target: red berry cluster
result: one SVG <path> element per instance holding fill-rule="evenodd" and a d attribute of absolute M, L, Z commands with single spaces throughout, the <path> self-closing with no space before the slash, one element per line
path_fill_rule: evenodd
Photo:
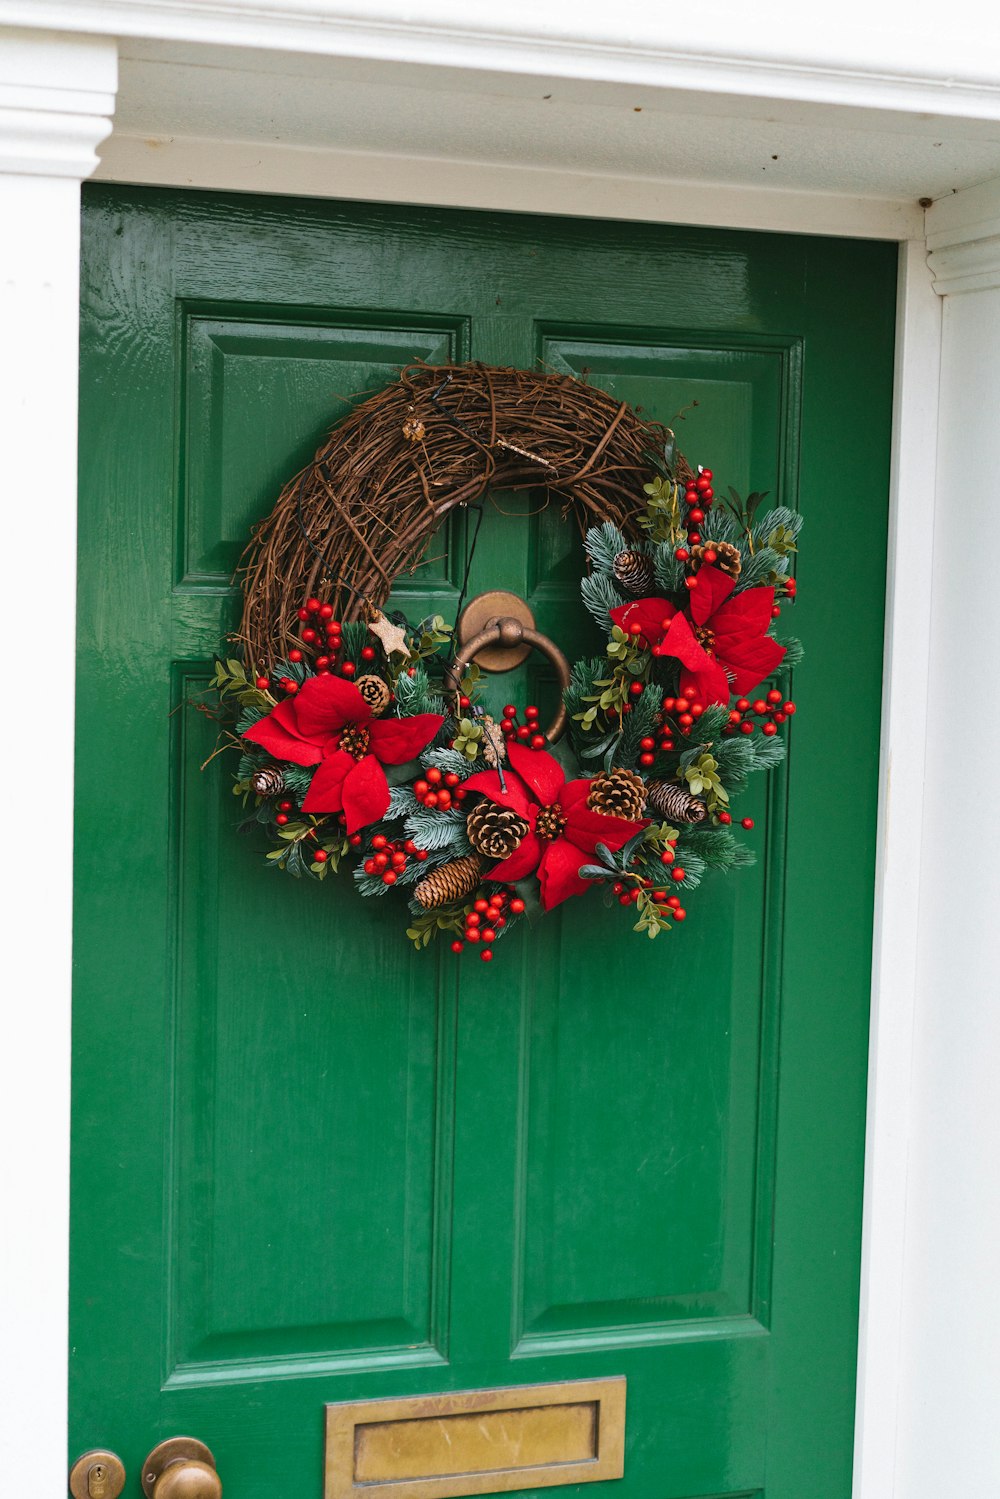
<path fill-rule="evenodd" d="M 289 800 L 282 800 L 277 803 L 277 812 L 275 818 L 276 825 L 283 826 L 289 822 L 289 815 L 293 808 L 293 803 Z"/>
<path fill-rule="evenodd" d="M 371 854 L 364 862 L 363 868 L 367 875 L 379 875 L 385 885 L 395 884 L 400 874 L 405 871 L 411 860 L 423 862 L 428 858 L 427 850 L 418 848 L 412 839 L 391 841 L 381 834 L 376 834 L 371 841 Z"/>
<path fill-rule="evenodd" d="M 705 706 L 699 702 L 682 696 L 673 697 L 669 696 L 663 699 L 661 704 L 663 715 L 672 718 L 677 728 L 673 729 L 664 723 L 661 735 L 661 748 L 667 750 L 674 749 L 674 734 L 678 732 L 686 738 L 690 735 L 697 721 L 705 711 Z"/>
<path fill-rule="evenodd" d="M 515 705 L 509 704 L 504 707 L 500 727 L 506 741 L 516 741 L 524 743 L 537 750 L 548 748 L 548 742 L 539 725 L 539 709 L 533 705 L 527 706 L 524 711 L 525 720 L 524 724 L 518 724 L 518 711 Z"/>
<path fill-rule="evenodd" d="M 701 540 L 699 527 L 705 520 L 706 511 L 711 507 L 714 497 L 712 486 L 713 472 L 709 469 L 701 469 L 696 478 L 688 481 L 685 489 L 684 502 L 688 507 L 687 520 L 688 546 L 700 545 Z M 686 562 L 691 557 L 688 548 L 682 546 L 676 550 L 675 555 L 679 561 Z M 697 575 L 693 572 L 685 580 L 689 589 L 697 585 Z M 704 561 L 713 562 L 717 559 L 709 549 L 704 555 Z"/>
<path fill-rule="evenodd" d="M 688 506 L 687 521 L 687 545 L 678 546 L 674 554 L 678 561 L 686 563 L 691 559 L 690 547 L 700 545 L 702 538 L 698 528 L 704 522 L 707 510 L 711 507 L 714 497 L 712 486 L 713 471 L 703 467 L 696 478 L 688 482 L 685 489 L 684 502 Z M 777 591 L 794 603 L 797 593 L 797 585 L 794 577 L 786 577 L 781 582 Z M 710 543 L 701 554 L 701 560 L 709 564 L 716 563 L 718 555 Z M 685 578 L 685 585 L 690 590 L 698 586 L 697 572 L 691 571 Z M 779 617 L 781 612 L 780 605 L 773 603 L 771 613 L 773 618 Z"/>
<path fill-rule="evenodd" d="M 353 661 L 338 660 L 343 650 L 342 626 L 333 616 L 333 606 L 311 596 L 297 612 L 297 616 L 302 625 L 299 638 L 306 649 L 295 647 L 288 651 L 288 661 L 298 664 L 308 657 L 312 658 L 310 664 L 317 675 L 329 674 L 335 670 L 347 680 L 356 676 L 357 666 Z M 290 677 L 286 676 L 278 679 L 277 685 L 288 695 L 294 695 L 299 689 L 299 684 Z M 360 652 L 363 662 L 370 663 L 376 659 L 375 647 L 365 645 Z M 259 676 L 256 685 L 261 690 L 267 690 L 270 684 L 268 677 Z"/>
<path fill-rule="evenodd" d="M 465 935 L 452 941 L 450 950 L 459 955 L 467 944 L 479 944 L 481 961 L 488 962 L 493 958 L 492 943 L 496 940 L 497 934 L 507 923 L 510 914 L 517 915 L 523 913 L 526 905 L 510 886 L 502 886 L 488 897 L 482 896 L 475 899 L 465 914 Z"/>
<path fill-rule="evenodd" d="M 727 811 L 721 811 L 716 814 L 715 820 L 720 824 L 728 826 L 732 823 L 732 815 Z M 753 818 L 748 816 L 741 819 L 741 826 L 746 830 L 752 830 L 755 825 Z"/>
<path fill-rule="evenodd" d="M 797 583 L 795 577 L 787 576 L 782 579 L 776 590 L 780 595 L 787 598 L 791 604 L 795 602 L 797 595 Z M 779 604 L 773 603 L 771 611 L 772 618 L 780 617 L 781 609 Z"/>
<path fill-rule="evenodd" d="M 643 890 L 649 891 L 661 914 L 670 916 L 675 921 L 685 921 L 687 914 L 678 895 L 668 893 L 667 888 L 654 888 L 652 880 L 646 879 L 629 887 L 622 881 L 617 881 L 611 886 L 620 906 L 627 906 L 637 903 Z M 677 882 L 683 881 L 686 873 L 683 869 L 678 868 L 671 871 L 672 877 Z"/>
<path fill-rule="evenodd" d="M 310 597 L 298 611 L 298 617 L 305 627 L 301 631 L 301 639 L 315 653 L 314 666 L 317 674 L 326 674 L 331 670 L 342 649 L 342 626 L 333 616 L 333 607 L 328 603 L 321 603 L 316 597 Z M 297 659 L 291 651 L 288 659 Z"/>
<path fill-rule="evenodd" d="M 449 810 L 454 804 L 459 804 L 465 800 L 467 793 L 461 784 L 461 777 L 453 772 L 443 772 L 437 767 L 432 766 L 419 778 L 413 782 L 412 789 L 417 800 L 427 809 Z"/>
<path fill-rule="evenodd" d="M 795 702 L 785 700 L 782 692 L 776 688 L 770 688 L 764 698 L 757 698 L 752 702 L 746 698 L 739 698 L 729 714 L 729 721 L 723 732 L 728 735 L 739 732 L 745 735 L 754 734 L 756 726 L 750 716 L 766 720 L 760 726 L 762 734 L 769 738 L 777 734 L 779 725 L 796 712 Z"/>

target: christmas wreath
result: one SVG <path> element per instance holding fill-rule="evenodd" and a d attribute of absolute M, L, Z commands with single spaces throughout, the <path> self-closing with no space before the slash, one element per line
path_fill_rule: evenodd
<path fill-rule="evenodd" d="M 710 867 L 726 870 L 752 862 L 752 852 L 733 832 L 732 799 L 753 771 L 773 768 L 784 755 L 781 728 L 795 711 L 786 676 L 801 654 L 799 642 L 776 635 L 782 603 L 796 598 L 791 571 L 801 518 L 787 507 L 766 509 L 764 494 L 715 496 L 712 470 L 690 468 L 667 429 L 572 377 L 466 365 L 441 369 L 416 366 L 352 411 L 255 531 L 244 564 L 244 612 L 232 649 L 218 659 L 212 684 L 224 726 L 222 746 L 239 750 L 234 792 L 269 844 L 264 859 L 274 870 L 321 881 L 348 868 L 366 898 L 400 892 L 408 902 L 406 934 L 419 950 L 443 932 L 457 954 L 472 944 L 484 962 L 522 916 L 540 914 L 599 885 L 607 901 L 629 908 L 635 930 L 653 937 L 686 918 L 685 899 Z M 396 576 L 415 565 L 443 516 L 496 488 L 546 487 L 580 523 L 587 563 L 582 598 L 605 639 L 600 651 L 563 669 L 563 710 L 546 732 L 533 705 L 492 716 L 480 703 L 484 683 L 470 650 L 459 647 L 454 625 L 435 615 L 416 624 L 383 609 Z M 489 626 L 497 638 L 551 645 L 511 619 Z"/>

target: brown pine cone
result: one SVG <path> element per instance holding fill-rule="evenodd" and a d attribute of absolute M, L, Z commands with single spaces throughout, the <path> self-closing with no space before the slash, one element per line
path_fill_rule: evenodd
<path fill-rule="evenodd" d="M 414 896 L 420 905 L 429 910 L 458 900 L 472 891 L 479 882 L 482 860 L 478 854 L 472 853 L 439 866 L 422 879 L 415 887 Z"/>
<path fill-rule="evenodd" d="M 638 597 L 649 595 L 654 587 L 654 571 L 651 559 L 643 553 L 630 549 L 618 553 L 614 558 L 613 573 L 616 581 L 628 593 Z"/>
<path fill-rule="evenodd" d="M 374 715 L 378 716 L 385 711 L 391 700 L 390 690 L 386 683 L 379 677 L 373 674 L 365 674 L 358 678 L 355 684 Z"/>
<path fill-rule="evenodd" d="M 283 773 L 279 767 L 265 767 L 251 774 L 250 781 L 251 788 L 259 797 L 272 798 L 281 794 L 285 785 Z"/>
<path fill-rule="evenodd" d="M 694 824 L 703 822 L 709 813 L 705 802 L 678 784 L 659 781 L 650 781 L 646 787 L 646 798 L 648 807 L 661 816 L 675 822 Z"/>
<path fill-rule="evenodd" d="M 641 775 L 624 768 L 615 768 L 610 771 L 599 773 L 593 780 L 587 799 L 587 805 L 589 809 L 603 815 L 618 817 L 630 821 L 636 821 L 642 818 L 646 801 L 646 787 Z"/>
<path fill-rule="evenodd" d="M 469 841 L 474 849 L 488 859 L 499 861 L 507 858 L 514 853 L 530 830 L 528 822 L 512 810 L 489 801 L 485 800 L 472 809 L 467 818 L 466 829 Z"/>
<path fill-rule="evenodd" d="M 696 545 L 691 548 L 691 557 L 697 568 L 704 560 L 704 553 L 708 548 L 716 553 L 714 565 L 735 580 L 739 578 L 742 566 L 741 555 L 737 547 L 727 542 L 711 541 Z"/>

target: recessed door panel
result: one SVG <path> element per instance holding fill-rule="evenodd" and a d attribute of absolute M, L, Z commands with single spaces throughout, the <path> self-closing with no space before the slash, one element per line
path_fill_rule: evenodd
<path fill-rule="evenodd" d="M 171 1374 L 230 1363 L 235 1373 L 270 1360 L 316 1360 L 443 1357 L 446 1346 L 450 1225 L 442 1214 L 450 1173 L 453 977 L 437 955 L 402 975 L 384 937 L 380 908 L 345 889 L 353 941 L 333 924 L 326 887 L 274 876 L 260 881 L 250 859 L 229 868 L 239 807 L 223 780 L 198 769 L 215 747 L 212 722 L 190 712 L 178 721 L 174 924 L 177 981 L 171 1028 L 173 1076 L 169 1154 L 173 1169 Z M 197 702 L 207 678 L 183 672 L 184 700 Z"/>
<path fill-rule="evenodd" d="M 423 328 L 418 317 L 349 318 L 332 314 L 281 318 L 261 310 L 183 306 L 178 310 L 184 347 L 183 379 L 179 391 L 182 436 L 179 586 L 228 588 L 253 524 L 265 514 L 282 485 L 311 458 L 326 431 L 364 397 L 386 384 L 401 366 L 417 360 L 440 364 L 461 356 L 465 332 L 460 320 Z M 428 572 L 428 581 L 445 581 L 441 566 Z"/>
<path fill-rule="evenodd" d="M 629 1337 L 637 1327 L 669 1333 L 675 1324 L 753 1314 L 758 1153 L 768 1156 L 767 1142 L 758 1141 L 761 1064 L 760 964 L 752 962 L 763 880 L 736 902 L 725 888 L 711 887 L 688 898 L 720 936 L 709 957 L 701 937 L 685 926 L 671 933 L 671 975 L 646 941 L 621 951 L 635 918 L 617 906 L 596 913 L 581 906 L 563 912 L 561 942 L 549 944 L 527 999 L 523 1262 L 523 1336 L 535 1348 L 545 1336 L 621 1333 Z M 593 991 L 594 945 L 605 963 L 628 966 L 628 985 L 609 988 L 581 1006 L 579 995 Z M 737 959 L 732 924 L 749 939 Z"/>

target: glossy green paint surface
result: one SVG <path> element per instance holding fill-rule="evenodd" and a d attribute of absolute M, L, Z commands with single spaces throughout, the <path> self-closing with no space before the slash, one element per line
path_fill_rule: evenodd
<path fill-rule="evenodd" d="M 320 1499 L 324 1402 L 613 1374 L 629 1377 L 625 1479 L 604 1487 L 624 1499 L 764 1495 L 768 1499 L 848 1499 L 851 1467 L 895 265 L 889 245 L 579 221 L 102 188 L 85 192 L 71 1451 L 104 1443 L 124 1456 L 134 1496 L 143 1453 L 164 1436 L 190 1431 L 213 1447 L 230 1499 Z M 756 821 L 757 867 L 692 893 L 687 925 L 652 945 L 597 899 L 572 901 L 529 936 L 505 940 L 488 971 L 470 955 L 412 954 L 397 909 L 358 899 L 348 880 L 303 885 L 274 874 L 236 834 L 225 759 L 199 771 L 215 740 L 210 723 L 178 705 L 203 684 L 212 650 L 236 616 L 229 576 L 248 529 L 350 399 L 385 382 L 404 361 L 464 358 L 572 370 L 665 420 L 693 400 L 680 441 L 725 483 L 766 488 L 807 513 L 798 604 L 786 620 L 807 646 L 788 767 L 739 803 Z M 471 583 L 526 593 L 542 628 L 573 657 L 600 643 L 579 604 L 580 539 L 540 494 L 488 504 Z M 459 516 L 398 596 L 406 609 L 453 612 L 468 540 Z M 540 657 L 496 683 L 493 702 L 553 701 Z"/>

